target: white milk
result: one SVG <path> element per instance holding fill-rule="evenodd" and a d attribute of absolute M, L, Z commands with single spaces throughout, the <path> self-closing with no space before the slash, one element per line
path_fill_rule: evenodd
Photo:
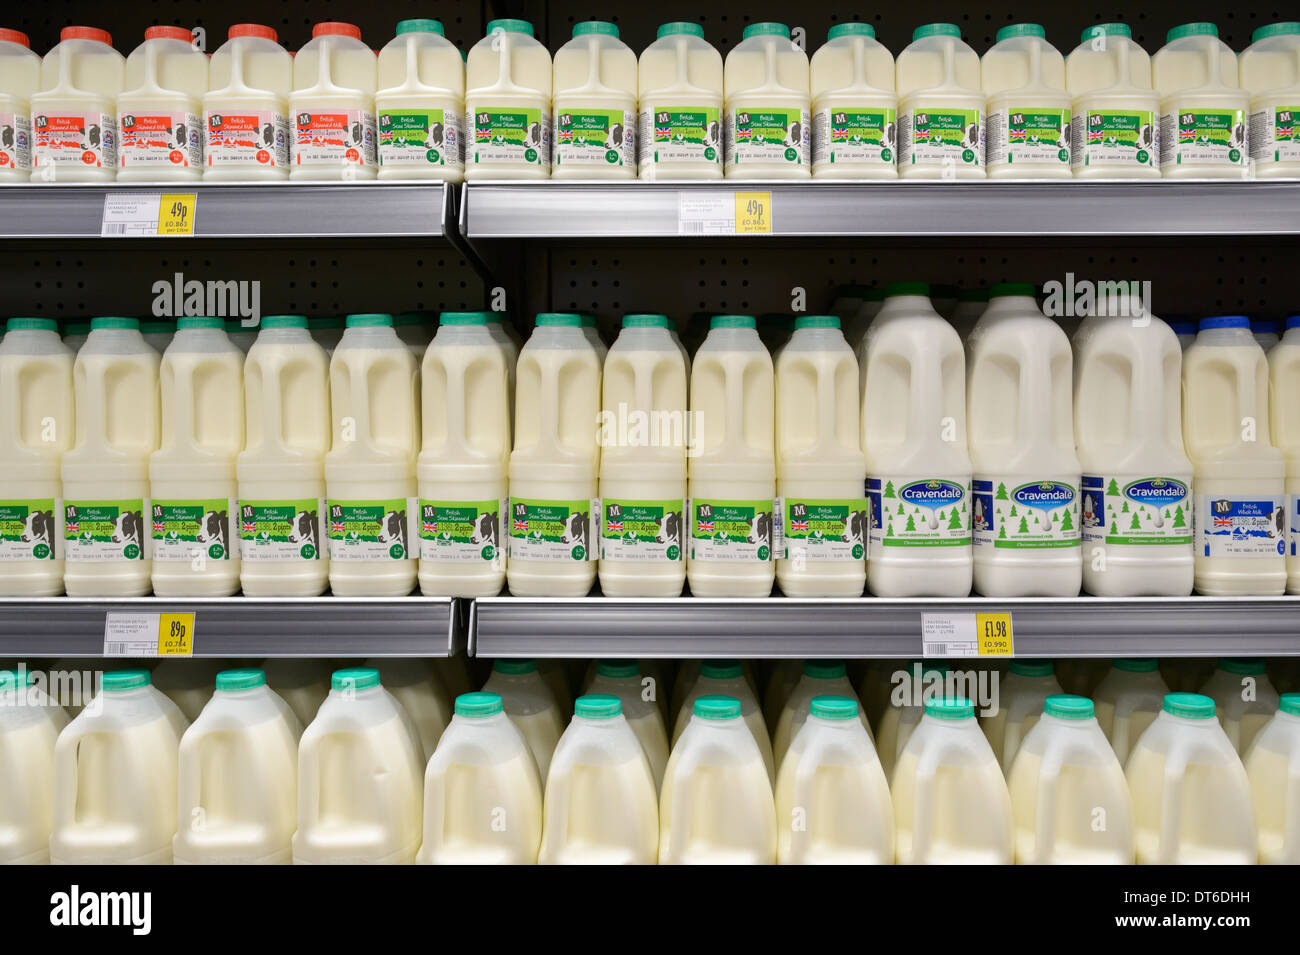
<path fill-rule="evenodd" d="M 327 356 L 307 332 L 307 320 L 300 316 L 267 316 L 245 362 L 246 447 L 237 460 L 240 505 L 241 583 L 247 596 L 318 596 L 325 590 L 328 576 L 325 495 L 324 458 L 330 443 L 330 394 Z"/>
<path fill-rule="evenodd" d="M 73 374 L 74 355 L 59 338 L 55 320 L 12 317 L 0 345 L 0 445 L 7 449 L 0 465 L 0 596 L 56 596 L 63 593 L 64 565 L 63 498 L 60 474 L 62 456 L 72 445 L 75 433 Z"/>
<path fill-rule="evenodd" d="M 456 697 L 454 715 L 425 771 L 423 841 L 416 861 L 420 864 L 535 864 L 542 832 L 543 791 L 537 768 L 520 731 L 503 712 L 501 697 L 492 692 L 475 692 Z"/>
<path fill-rule="evenodd" d="M 1136 841 L 1136 857 L 1139 864 L 1198 864 L 1221 865 L 1257 863 L 1258 837 L 1249 781 L 1238 755 L 1214 716 L 1214 703 L 1210 698 L 1190 693 L 1168 693 L 1160 714 L 1138 741 L 1128 759 L 1126 774 L 1133 804 Z"/>
<path fill-rule="evenodd" d="M 700 665 L 699 675 L 683 698 L 676 712 L 671 744 L 675 748 L 691 721 L 695 700 L 705 696 L 727 696 L 740 702 L 744 724 L 754 739 L 770 778 L 775 778 L 775 763 L 768 729 L 764 721 L 762 710 L 742 664 L 736 661 L 705 661 Z"/>
<path fill-rule="evenodd" d="M 818 697 L 828 696 L 841 697 L 856 703 L 858 699 L 846 674 L 846 668 L 843 662 L 831 660 L 806 660 L 803 665 L 800 677 L 780 711 L 773 732 L 773 761 L 779 771 L 794 739 L 808 719 L 811 702 Z M 856 715 L 870 739 L 872 734 L 865 713 L 859 708 Z"/>
<path fill-rule="evenodd" d="M 897 178 L 897 95 L 895 91 L 895 64 L 891 52 L 876 40 L 873 25 L 854 21 L 831 26 L 827 40 L 810 59 L 810 78 L 812 118 L 812 166 L 814 178 L 840 179 Z M 857 343 L 849 323 L 843 326 L 850 345 Z"/>
<path fill-rule="evenodd" d="M 1287 593 L 1300 595 L 1300 315 L 1287 318 L 1286 330 L 1279 343 L 1268 354 L 1270 377 L 1270 414 L 1271 436 L 1276 447 L 1284 453 L 1287 477 L 1286 492 L 1290 531 L 1287 549 Z"/>
<path fill-rule="evenodd" d="M 892 864 L 894 860 L 894 824 L 889 786 L 869 736 L 863 727 L 856 700 L 839 696 L 816 696 L 811 702 L 811 714 L 793 740 L 777 777 L 775 792 L 779 864 Z"/>
<path fill-rule="evenodd" d="M 564 729 L 564 720 L 554 692 L 538 671 L 537 664 L 531 660 L 496 660 L 493 664 L 492 674 L 483 687 L 483 691 L 501 696 L 506 714 L 522 733 L 538 770 L 539 779 L 545 779 L 555 747 Z"/>
<path fill-rule="evenodd" d="M 551 155 L 551 134 L 552 60 L 545 46 L 534 38 L 533 24 L 520 19 L 499 19 L 488 22 L 486 36 L 477 42 L 468 54 L 466 80 L 466 123 L 474 129 L 467 143 L 465 179 L 544 179 L 550 177 Z"/>
<path fill-rule="evenodd" d="M 55 864 L 171 864 L 173 857 L 172 841 L 177 829 L 178 746 L 188 724 L 179 709 L 150 683 L 149 671 L 129 669 L 105 672 L 100 695 L 60 732 L 54 751 L 53 827 L 49 843 L 50 861 Z"/>
<path fill-rule="evenodd" d="M 665 774 L 659 805 L 660 831 L 659 864 L 772 864 L 776 862 L 778 837 L 770 771 L 741 718 L 741 703 L 733 697 L 710 695 L 695 699 L 688 726 L 674 745 Z"/>
<path fill-rule="evenodd" d="M 901 178 L 985 178 L 986 100 L 981 86 L 980 61 L 975 51 L 961 40 L 959 27 L 949 23 L 933 23 L 914 29 L 912 43 L 897 56 L 896 82 L 899 98 L 899 169 Z"/>
<path fill-rule="evenodd" d="M 1216 714 L 1237 754 L 1244 757 L 1257 734 L 1278 710 L 1279 696 L 1266 674 L 1265 662 L 1261 660 L 1220 658 L 1216 670 L 1199 692 L 1215 700 Z"/>
<path fill-rule="evenodd" d="M 292 839 L 297 823 L 297 755 L 302 726 L 288 704 L 267 687 L 264 672 L 254 669 L 224 671 L 217 676 L 215 696 L 181 738 L 179 753 L 179 829 L 173 842 L 175 862 L 194 864 L 289 864 L 292 859 Z"/>
<path fill-rule="evenodd" d="M 1241 178 L 1246 174 L 1250 147 L 1247 123 L 1250 110 L 1250 94 L 1238 86 L 1238 60 L 1231 49 L 1219 39 L 1216 25 L 1197 21 L 1168 30 L 1166 44 L 1152 58 L 1153 87 L 1160 95 L 1160 135 L 1161 171 L 1164 178 Z"/>
<path fill-rule="evenodd" d="M 790 39 L 790 30 L 784 23 L 764 22 L 745 25 L 742 40 L 726 56 L 724 71 L 725 113 L 725 173 L 728 178 L 808 178 L 810 174 L 810 72 L 807 54 Z"/>
<path fill-rule="evenodd" d="M 294 864 L 412 864 L 421 842 L 422 769 L 424 763 L 416 731 L 401 706 L 380 684 L 378 671 L 370 668 L 337 670 L 332 677 L 331 692 L 300 740 L 298 766 L 298 828 L 292 839 Z"/>
<path fill-rule="evenodd" d="M 1252 44 L 1238 55 L 1240 84 L 1250 95 L 1249 143 L 1256 176 L 1267 178 L 1300 176 L 1300 135 L 1295 128 L 1295 114 L 1300 108 L 1300 23 L 1292 21 L 1274 23 L 1256 28 L 1252 34 Z"/>
<path fill-rule="evenodd" d="M 465 67 L 459 49 L 444 37 L 443 24 L 433 19 L 406 19 L 398 22 L 395 36 L 378 53 L 378 90 L 375 97 L 377 119 L 379 179 L 438 179 L 456 183 L 463 178 L 465 153 L 465 119 L 464 115 Z"/>
<path fill-rule="evenodd" d="M 715 179 L 723 177 L 723 59 L 717 50 L 703 38 L 703 27 L 696 23 L 679 21 L 659 25 L 656 40 L 642 52 L 638 65 L 639 118 L 638 123 L 639 177 L 644 180 L 667 179 Z"/>
<path fill-rule="evenodd" d="M 992 178 L 1071 178 L 1071 98 L 1065 87 L 1064 61 L 1060 52 L 1045 40 L 1045 31 L 1039 24 L 1015 23 L 998 29 L 995 45 L 984 54 L 981 61 L 982 86 L 987 98 L 987 174 Z"/>
<path fill-rule="evenodd" d="M 314 719 L 319 708 L 329 693 L 330 685 L 330 671 L 328 661 L 315 659 L 287 657 L 267 660 L 261 665 L 268 684 L 290 707 L 302 725 L 306 726 Z"/>
<path fill-rule="evenodd" d="M 164 659 L 151 669 L 151 684 L 176 704 L 189 722 L 193 722 L 212 698 L 217 675 L 226 668 L 222 660 L 174 658 Z"/>
<path fill-rule="evenodd" d="M 1259 830 L 1259 862 L 1263 864 L 1300 864 L 1300 694 L 1291 693 L 1282 695 L 1278 712 L 1256 737 L 1255 744 L 1245 757 L 1245 766 L 1252 792 Z"/>
<path fill-rule="evenodd" d="M 1112 662 L 1112 668 L 1093 691 L 1096 718 L 1122 766 L 1126 763 L 1131 750 L 1147 727 L 1153 722 L 1161 710 L 1164 698 L 1170 691 L 1159 671 L 1157 661 L 1153 659 L 1117 659 Z"/>
<path fill-rule="evenodd" d="M 42 61 L 40 89 L 30 99 L 33 142 L 31 179 L 35 182 L 111 181 L 116 173 L 118 141 L 116 98 L 123 88 L 125 60 L 111 45 L 111 36 L 105 31 L 92 27 L 69 26 L 61 29 L 60 42 L 47 53 Z"/>
<path fill-rule="evenodd" d="M 773 506 L 776 473 L 774 443 L 774 376 L 772 360 L 758 336 L 752 316 L 714 316 L 706 342 L 696 352 L 692 366 L 690 408 L 692 412 L 694 455 L 689 461 L 688 557 L 687 576 L 693 596 L 769 596 L 774 579 L 773 544 Z"/>
<path fill-rule="evenodd" d="M 586 693 L 612 695 L 620 700 L 624 717 L 640 743 L 649 764 L 657 795 L 669 754 L 668 739 L 663 712 L 658 701 L 668 699 L 660 694 L 668 689 L 634 661 L 597 661 L 595 675 L 587 684 Z"/>
<path fill-rule="evenodd" d="M 1027 734 L 1007 777 L 1015 828 L 1015 860 L 1017 864 L 1105 864 L 1128 865 L 1134 862 L 1134 840 L 1131 801 L 1123 769 L 1093 716 L 1093 702 L 1078 696 L 1058 695 L 1047 698 L 1043 719 Z"/>
<path fill-rule="evenodd" d="M 922 719 L 900 755 L 891 784 L 898 864 L 1011 864 L 1013 857 L 1013 816 L 1008 789 L 996 758 L 974 720 L 974 708 L 968 699 L 951 697 L 926 701 Z"/>
<path fill-rule="evenodd" d="M 0 182 L 26 182 L 30 176 L 32 135 L 30 98 L 40 87 L 41 58 L 30 49 L 30 41 L 26 34 L 16 30 L 0 28 Z"/>
<path fill-rule="evenodd" d="M 1048 697 L 1063 692 L 1055 676 L 1050 661 L 1012 659 L 1006 673 L 1000 676 L 997 710 L 981 720 L 981 726 L 1005 774 L 1009 771 L 1022 740 L 1038 721 Z"/>
<path fill-rule="evenodd" d="M 944 698 L 957 684 L 948 684 L 949 666 L 944 663 L 913 661 L 905 669 L 899 668 L 891 661 L 883 661 L 890 678 L 889 698 L 878 722 L 875 745 L 886 778 L 891 779 L 899 757 L 924 714 L 924 703 L 931 698 Z M 906 681 L 898 676 L 906 672 Z"/>
<path fill-rule="evenodd" d="M 56 739 L 69 720 L 62 707 L 55 705 L 41 687 L 34 685 L 35 673 L 22 668 L 18 670 L 0 670 L 0 821 L 0 864 L 42 864 L 49 861 L 49 839 L 53 824 Z"/>
<path fill-rule="evenodd" d="M 686 444 L 690 439 L 687 406 L 687 365 L 669 332 L 666 315 L 625 315 L 621 332 L 606 356 L 602 377 L 602 409 L 599 421 L 601 448 L 599 497 L 599 578 L 605 596 L 681 596 L 686 571 L 684 523 L 687 486 Z"/>
<path fill-rule="evenodd" d="M 291 180 L 354 180 L 375 179 L 377 171 L 375 100 L 377 84 L 377 56 L 361 39 L 360 29 L 351 23 L 324 22 L 313 25 L 312 39 L 299 50 L 293 59 L 293 89 L 289 96 L 291 135 Z"/>
<path fill-rule="evenodd" d="M 65 515 L 65 583 L 69 596 L 140 596 L 150 592 L 150 537 L 145 521 L 149 514 L 148 457 L 159 447 L 159 355 L 141 338 L 136 318 L 95 318 L 89 339 L 78 353 L 74 367 L 76 434 L 74 447 L 63 455 L 62 469 Z"/>
<path fill-rule="evenodd" d="M 1145 50 L 1131 39 L 1131 29 L 1127 23 L 1103 23 L 1084 28 L 1080 44 L 1068 55 L 1065 66 L 1066 86 L 1072 97 L 1072 161 L 1075 178 L 1158 178 L 1160 150 L 1159 95 L 1152 89 L 1150 57 Z"/>
<path fill-rule="evenodd" d="M 868 587 L 876 596 L 968 596 L 972 579 L 971 461 L 967 451 L 965 357 L 959 336 L 931 305 L 926 283 L 889 283 L 884 305 L 864 336 L 859 354 L 862 369 L 860 395 L 862 444 L 867 468 Z"/>
<path fill-rule="evenodd" d="M 506 477 L 511 445 L 509 381 L 513 367 L 506 349 L 492 334 L 489 312 L 453 313 L 442 313 L 440 327 L 425 354 L 421 370 L 422 444 L 417 464 L 420 541 L 419 582 L 423 594 L 468 597 L 493 596 L 500 592 L 505 580 L 506 558 L 502 525 L 509 520 Z"/>
<path fill-rule="evenodd" d="M 117 101 L 117 120 L 120 133 L 118 181 L 191 181 L 199 179 L 203 170 L 201 112 L 201 99 L 209 90 L 209 56 L 194 45 L 189 29 L 175 26 L 152 26 L 145 30 L 145 40 L 126 59 L 123 91 Z"/>
<path fill-rule="evenodd" d="M 1281 595 L 1286 585 L 1286 548 L 1285 464 L 1283 453 L 1269 443 L 1269 367 L 1263 351 L 1251 336 L 1247 319 L 1241 315 L 1202 319 L 1196 342 L 1185 351 L 1183 365 L 1183 434 L 1194 469 L 1195 507 L 1195 589 L 1205 595 L 1259 594 Z"/>
<path fill-rule="evenodd" d="M 636 114 L 637 100 L 637 55 L 619 39 L 618 26 L 609 22 L 593 20 L 573 24 L 572 39 L 555 52 L 553 72 L 555 126 L 553 144 L 552 178 L 577 179 L 635 179 L 637 174 Z"/>
<path fill-rule="evenodd" d="M 514 446 L 509 462 L 510 515 L 507 578 L 511 593 L 518 596 L 586 596 L 595 580 L 598 552 L 591 524 L 600 525 L 597 484 L 599 453 L 595 426 L 600 405 L 601 369 L 597 352 L 583 334 L 579 315 L 544 312 L 518 359 Z"/>
<path fill-rule="evenodd" d="M 293 59 L 279 43 L 275 29 L 257 24 L 237 24 L 229 27 L 228 38 L 212 55 L 209 66 L 209 91 L 202 98 L 204 141 L 204 177 L 206 181 L 229 180 L 240 181 L 285 179 L 288 175 L 289 159 L 288 95 L 293 84 Z"/>
<path fill-rule="evenodd" d="M 416 727 L 425 760 L 431 757 L 443 732 L 449 724 L 452 714 L 453 700 L 429 660 L 422 658 L 401 659 L 379 658 L 366 661 L 364 665 L 378 670 L 384 686 L 401 704 Z"/>
<path fill-rule="evenodd" d="M 980 317 L 986 309 L 989 299 L 989 293 L 987 289 L 979 288 L 965 288 L 960 291 L 958 303 L 954 310 L 950 323 L 964 343 L 973 330 Z"/>
<path fill-rule="evenodd" d="M 993 287 L 990 304 L 972 334 L 967 363 L 969 440 L 973 471 L 974 587 L 983 596 L 1077 596 L 1081 583 L 1079 465 L 1072 426 L 1071 349 L 1064 332 L 1035 305 L 1033 285 L 1008 284 Z"/>

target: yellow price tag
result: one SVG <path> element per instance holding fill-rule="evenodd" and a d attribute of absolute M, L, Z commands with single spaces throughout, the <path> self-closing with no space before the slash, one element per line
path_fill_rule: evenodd
<path fill-rule="evenodd" d="M 735 210 L 736 234 L 770 234 L 772 230 L 772 204 L 770 192 L 737 192 L 735 196 Z"/>
<path fill-rule="evenodd" d="M 980 656 L 1013 656 L 1013 636 L 1011 613 L 976 613 L 976 635 L 978 643 L 978 652 Z"/>
<path fill-rule="evenodd" d="M 161 236 L 174 235 L 194 235 L 194 229 L 197 198 L 196 194 L 162 194 L 160 198 L 160 203 L 157 234 Z"/>
<path fill-rule="evenodd" d="M 188 657 L 192 655 L 194 633 L 195 613 L 163 613 L 159 617 L 157 648 L 158 656 L 173 656 Z"/>

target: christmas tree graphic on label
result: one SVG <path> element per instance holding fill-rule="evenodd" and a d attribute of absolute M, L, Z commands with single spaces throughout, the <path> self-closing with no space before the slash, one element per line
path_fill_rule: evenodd
<path fill-rule="evenodd" d="M 1182 479 L 1165 476 L 1126 476 L 1110 475 L 1083 475 L 1081 488 L 1082 508 L 1082 536 L 1084 541 L 1109 544 L 1187 544 L 1191 542 L 1191 524 L 1190 475 Z"/>
<path fill-rule="evenodd" d="M 1080 545 L 1078 487 L 1067 480 L 1047 479 L 1018 484 L 1003 478 L 982 479 L 977 477 L 973 482 L 975 544 L 1014 549 L 1072 547 Z"/>

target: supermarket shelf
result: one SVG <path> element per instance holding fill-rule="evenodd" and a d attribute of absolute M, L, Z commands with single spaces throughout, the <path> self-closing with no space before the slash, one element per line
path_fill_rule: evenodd
<path fill-rule="evenodd" d="M 1012 616 L 1016 657 L 1198 656 L 1300 656 L 1300 598 L 1143 598 L 903 599 L 822 599 L 584 598 L 580 599 L 500 597 L 476 600 L 471 609 L 470 636 L 473 655 L 487 657 L 842 657 L 920 657 L 922 613 L 1009 612 Z"/>

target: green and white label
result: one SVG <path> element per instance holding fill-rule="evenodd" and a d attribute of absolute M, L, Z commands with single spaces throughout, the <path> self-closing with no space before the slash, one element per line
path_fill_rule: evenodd
<path fill-rule="evenodd" d="M 965 476 L 902 475 L 885 477 L 869 476 L 866 481 L 867 511 L 870 544 L 868 559 L 881 557 L 886 547 L 926 547 L 969 546 L 972 542 L 969 478 Z"/>
<path fill-rule="evenodd" d="M 715 107 L 658 105 L 640 110 L 638 129 L 639 158 L 642 164 L 706 163 L 721 164 L 723 157 L 723 140 L 719 109 Z"/>
<path fill-rule="evenodd" d="M 1071 115 L 1070 109 L 1049 109 L 1029 107 L 1000 109 L 989 114 L 987 122 L 987 163 L 1029 164 L 1069 166 L 1071 157 L 1070 143 Z"/>
<path fill-rule="evenodd" d="M 379 500 L 328 500 L 328 535 L 330 559 L 334 561 L 397 561 L 411 559 L 415 556 L 410 549 L 408 514 L 415 506 L 414 502 L 399 498 Z"/>
<path fill-rule="evenodd" d="M 1108 474 L 1086 475 L 1082 476 L 1081 495 L 1082 541 L 1087 544 L 1134 545 L 1189 545 L 1193 539 L 1193 516 L 1190 489 L 1191 474 L 1180 477 Z"/>
<path fill-rule="evenodd" d="M 116 561 L 141 561 L 145 559 L 147 534 L 144 527 L 145 501 L 140 499 L 106 501 L 71 501 L 65 503 L 65 552 L 67 560 Z"/>
<path fill-rule="evenodd" d="M 236 502 L 226 499 L 204 500 L 152 500 L 151 508 L 152 559 L 158 561 L 191 561 L 200 557 L 212 560 L 228 560 L 238 555 L 238 533 L 232 533 L 232 515 L 237 527 L 238 509 Z"/>
<path fill-rule="evenodd" d="M 1161 116 L 1160 144 L 1161 166 L 1196 164 L 1237 167 L 1245 167 L 1248 154 L 1248 137 L 1244 110 L 1220 109 L 1206 110 L 1172 111 Z"/>
<path fill-rule="evenodd" d="M 1026 482 L 1019 478 L 996 476 L 976 476 L 972 482 L 974 545 L 1016 549 L 1068 548 L 1081 546 L 1078 478 L 1047 478 Z"/>
<path fill-rule="evenodd" d="M 729 111 L 727 120 L 725 161 L 728 166 L 758 163 L 777 163 L 794 166 L 808 166 L 810 134 L 808 109 L 780 109 L 768 108 L 748 109 L 741 107 Z"/>
<path fill-rule="evenodd" d="M 643 500 L 603 499 L 601 507 L 603 512 L 600 531 L 600 559 L 679 562 L 684 556 L 684 527 L 685 501 L 681 499 Z"/>
<path fill-rule="evenodd" d="M 473 113 L 474 127 L 470 162 L 475 165 L 510 164 L 523 163 L 549 170 L 551 154 L 551 126 L 549 113 L 538 109 L 487 106 L 476 108 Z"/>
<path fill-rule="evenodd" d="M 305 499 L 240 501 L 240 517 L 239 532 L 242 560 L 296 561 L 321 559 L 322 544 L 320 516 L 325 510 L 324 501 L 316 498 Z"/>
<path fill-rule="evenodd" d="M 897 113 L 893 108 L 878 108 L 837 107 L 833 105 L 818 111 L 813 118 L 812 136 L 813 164 L 881 166 L 894 167 L 896 160 Z"/>
<path fill-rule="evenodd" d="M 844 561 L 860 561 L 865 558 L 867 539 L 867 508 L 865 499 L 829 499 L 777 498 L 774 552 L 780 557 L 811 562 Z"/>
<path fill-rule="evenodd" d="M 774 502 L 768 499 L 748 500 L 725 500 L 695 499 L 690 502 L 690 555 L 692 559 L 729 561 L 764 562 L 772 559 Z"/>
<path fill-rule="evenodd" d="M 1250 156 L 1258 163 L 1300 162 L 1300 130 L 1296 125 L 1296 113 L 1300 111 L 1300 105 L 1271 107 L 1251 113 L 1249 131 Z"/>
<path fill-rule="evenodd" d="M 463 120 L 461 114 L 449 110 L 435 109 L 387 109 L 378 111 L 378 156 L 380 166 L 462 167 L 464 162 Z"/>
<path fill-rule="evenodd" d="M 561 110 L 557 112 L 554 142 L 554 165 L 583 165 L 592 166 L 635 167 L 635 116 L 631 111 L 591 108 Z"/>
<path fill-rule="evenodd" d="M 419 503 L 420 515 L 420 559 L 426 560 L 475 563 L 490 562 L 501 558 L 500 520 L 506 511 L 506 502 L 494 500 L 455 502 L 421 499 Z"/>
<path fill-rule="evenodd" d="M 62 556 L 64 543 L 57 524 L 62 516 L 61 502 L 52 499 L 0 500 L 0 561 L 54 560 Z"/>
<path fill-rule="evenodd" d="M 561 561 L 585 561 L 598 559 L 591 532 L 592 523 L 600 519 L 600 499 L 549 500 L 510 498 L 510 559 Z"/>
<path fill-rule="evenodd" d="M 1110 165 L 1131 166 L 1154 168 L 1160 156 L 1161 132 L 1154 113 L 1148 110 L 1134 110 L 1090 109 L 1075 116 L 1072 121 L 1072 163 L 1076 166 Z"/>
<path fill-rule="evenodd" d="M 899 120 L 899 165 L 940 165 L 950 162 L 956 166 L 979 166 L 984 164 L 985 136 L 985 117 L 981 109 L 940 108 L 903 112 Z"/>

